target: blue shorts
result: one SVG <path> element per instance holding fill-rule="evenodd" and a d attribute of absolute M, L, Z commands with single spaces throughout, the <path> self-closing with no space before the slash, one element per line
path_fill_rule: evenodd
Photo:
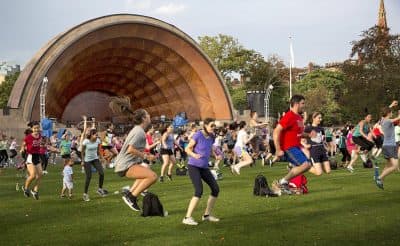
<path fill-rule="evenodd" d="M 305 163 L 311 163 L 299 147 L 292 147 L 285 151 L 284 150 L 284 155 L 285 159 L 293 165 L 295 166 L 299 166 Z"/>

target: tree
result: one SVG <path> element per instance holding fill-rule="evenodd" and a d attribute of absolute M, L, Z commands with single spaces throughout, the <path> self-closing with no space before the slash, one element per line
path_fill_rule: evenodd
<path fill-rule="evenodd" d="M 241 44 L 239 44 L 238 40 L 228 35 L 218 34 L 218 36 L 208 36 L 198 37 L 200 47 L 201 47 L 217 67 L 224 78 L 225 78 L 230 74 L 235 72 L 240 73 L 241 69 L 245 66 L 246 62 L 251 54 L 250 50 L 246 50 Z"/>
<path fill-rule="evenodd" d="M 7 105 L 9 97 L 11 93 L 13 87 L 20 73 L 21 72 L 18 72 L 11 75 L 7 75 L 5 78 L 5 80 L 0 86 L 0 108 L 5 108 Z"/>
<path fill-rule="evenodd" d="M 380 119 L 379 112 L 381 107 L 390 103 L 391 101 L 400 97 L 400 90 L 398 86 L 400 82 L 400 39 L 399 35 L 390 35 L 388 30 L 381 30 L 379 27 L 375 26 L 363 32 L 360 40 L 352 42 L 353 46 L 350 57 L 358 56 L 358 62 L 348 61 L 343 64 L 343 71 L 345 75 L 346 86 L 349 93 L 341 100 L 344 107 L 343 111 L 346 119 L 355 122 L 359 121 L 367 111 L 373 115 L 375 119 Z"/>
<path fill-rule="evenodd" d="M 315 70 L 308 74 L 301 80 L 294 84 L 294 92 L 305 96 L 307 104 L 307 110 L 310 114 L 315 111 L 319 111 L 324 115 L 323 119 L 325 124 L 341 124 L 343 119 L 343 114 L 339 103 L 339 99 L 348 92 L 344 88 L 344 75 L 340 72 L 336 72 L 325 70 Z"/>

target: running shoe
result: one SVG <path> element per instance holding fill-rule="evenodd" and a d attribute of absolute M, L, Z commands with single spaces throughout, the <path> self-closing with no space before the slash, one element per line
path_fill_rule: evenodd
<path fill-rule="evenodd" d="M 24 189 L 26 188 L 22 187 L 22 191 L 23 191 L 25 197 L 30 197 L 30 193 L 29 189 Z"/>
<path fill-rule="evenodd" d="M 354 168 L 350 166 L 349 165 L 346 169 L 351 173 L 355 172 L 354 171 Z"/>
<path fill-rule="evenodd" d="M 172 175 L 167 175 L 167 177 L 168 181 L 172 181 Z"/>
<path fill-rule="evenodd" d="M 162 176 L 159 177 L 159 182 L 163 183 L 164 181 L 164 177 Z"/>
<path fill-rule="evenodd" d="M 207 215 L 203 215 L 202 217 L 202 221 L 218 222 L 220 221 L 220 219 L 211 215 L 205 216 Z"/>
<path fill-rule="evenodd" d="M 192 217 L 185 217 L 182 221 L 183 224 L 190 225 L 198 225 L 198 221 L 197 223 Z"/>
<path fill-rule="evenodd" d="M 379 177 L 375 179 L 376 186 L 381 189 L 383 190 L 384 189 L 383 184 L 383 182 Z"/>
<path fill-rule="evenodd" d="M 90 201 L 89 195 L 86 193 L 84 193 L 83 196 L 83 201 L 88 202 Z"/>
<path fill-rule="evenodd" d="M 131 195 L 124 195 L 122 198 L 122 199 L 128 207 L 129 207 L 133 210 L 136 211 L 140 211 L 140 208 L 138 204 L 137 203 L 137 199 Z"/>
<path fill-rule="evenodd" d="M 97 191 L 98 194 L 103 197 L 106 196 L 107 196 L 108 192 L 107 190 L 101 188 L 100 187 Z"/>
<path fill-rule="evenodd" d="M 287 182 L 283 182 L 279 181 L 279 185 L 282 192 L 283 193 L 289 195 L 293 194 L 292 193 L 292 191 L 291 191 L 288 183 Z"/>
<path fill-rule="evenodd" d="M 31 190 L 31 193 L 33 197 L 35 200 L 39 200 L 39 193 L 36 191 Z"/>

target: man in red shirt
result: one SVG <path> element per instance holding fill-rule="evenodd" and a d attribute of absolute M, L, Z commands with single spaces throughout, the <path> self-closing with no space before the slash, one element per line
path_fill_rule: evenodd
<path fill-rule="evenodd" d="M 273 133 L 273 137 L 276 148 L 276 153 L 278 157 L 284 156 L 286 160 L 290 162 L 293 166 L 286 176 L 280 179 L 279 183 L 283 192 L 290 194 L 292 194 L 288 186 L 289 180 L 307 171 L 312 165 L 301 149 L 301 145 L 300 141 L 303 134 L 304 128 L 303 118 L 301 116 L 305 106 L 305 98 L 301 95 L 294 95 L 290 100 L 290 109 L 280 120 Z"/>

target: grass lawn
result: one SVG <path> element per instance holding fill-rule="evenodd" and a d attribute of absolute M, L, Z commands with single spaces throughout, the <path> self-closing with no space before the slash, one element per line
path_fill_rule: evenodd
<path fill-rule="evenodd" d="M 81 198 L 85 176 L 80 171 L 80 166 L 74 166 L 75 176 L 75 197 L 71 200 L 59 198 L 59 193 L 62 186 L 61 165 L 50 166 L 48 175 L 44 176 L 40 192 L 40 201 L 24 197 L 22 191 L 15 191 L 15 183 L 24 181 L 17 178 L 15 169 L 2 169 L 0 175 L 0 245 L 398 245 L 400 237 L 399 229 L 400 221 L 400 173 L 396 172 L 387 178 L 384 191 L 378 189 L 372 180 L 373 170 L 360 168 L 360 163 L 356 167 L 356 172 L 352 174 L 342 169 L 334 171 L 329 175 L 318 177 L 307 174 L 310 193 L 302 196 L 284 196 L 277 198 L 253 197 L 252 190 L 255 176 L 259 173 L 266 175 L 269 183 L 285 174 L 285 164 L 280 163 L 271 168 L 259 166 L 241 169 L 241 176 L 232 176 L 227 168 L 223 169 L 223 180 L 219 181 L 221 193 L 213 213 L 222 220 L 218 223 L 202 222 L 194 228 L 181 223 L 193 191 L 189 178 L 174 176 L 173 182 L 157 183 L 150 190 L 158 194 L 165 208 L 170 214 L 166 217 L 141 217 L 139 213 L 131 210 L 122 202 L 121 195 L 113 193 L 132 182 L 119 177 L 110 170 L 106 170 L 105 187 L 110 193 L 109 197 L 101 198 L 95 192 L 99 176 L 94 172 L 90 188 L 90 202 L 83 202 Z M 204 210 L 209 190 L 205 184 L 205 194 L 194 214 L 195 219 L 199 221 Z M 160 164 L 152 167 L 159 173 Z"/>

